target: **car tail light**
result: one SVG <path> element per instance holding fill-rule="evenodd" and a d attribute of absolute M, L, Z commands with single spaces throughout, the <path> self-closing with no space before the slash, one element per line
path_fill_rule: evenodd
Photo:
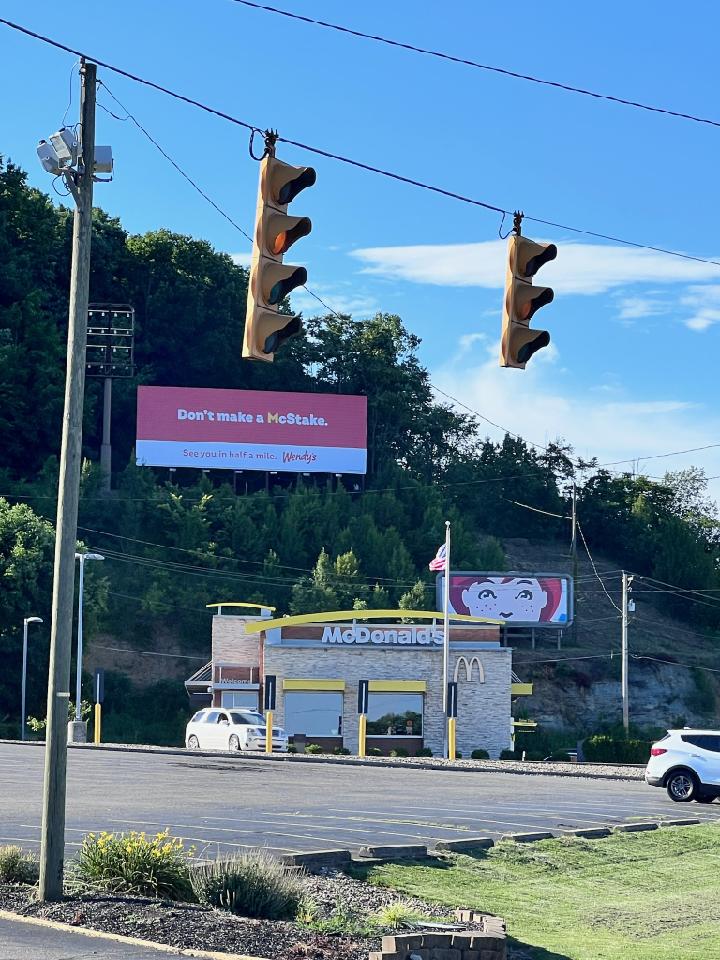
<path fill-rule="evenodd" d="M 650 752 L 652 757 L 660 756 L 668 752 L 666 748 L 656 747 L 652 747 Z"/>

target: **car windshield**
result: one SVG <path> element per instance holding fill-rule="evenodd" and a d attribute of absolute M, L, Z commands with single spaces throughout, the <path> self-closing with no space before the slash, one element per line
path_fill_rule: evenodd
<path fill-rule="evenodd" d="M 234 724 L 253 725 L 264 725 L 264 718 L 261 714 L 254 712 L 231 712 L 230 716 Z"/>

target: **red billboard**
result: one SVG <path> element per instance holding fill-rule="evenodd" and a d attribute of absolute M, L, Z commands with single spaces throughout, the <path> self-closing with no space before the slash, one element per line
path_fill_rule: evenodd
<path fill-rule="evenodd" d="M 139 386 L 137 401 L 136 463 L 141 466 L 192 467 L 215 469 L 302 472 L 328 472 L 365 474 L 367 465 L 367 398 L 362 396 L 196 388 Z"/>

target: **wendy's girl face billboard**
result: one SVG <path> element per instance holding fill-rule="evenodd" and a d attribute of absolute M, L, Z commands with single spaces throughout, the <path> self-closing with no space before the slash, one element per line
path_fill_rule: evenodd
<path fill-rule="evenodd" d="M 509 626 L 564 627 L 573 621 L 572 590 L 572 579 L 565 575 L 530 573 L 499 573 L 455 571 L 450 573 L 450 612 L 502 620 Z M 438 609 L 442 609 L 444 584 L 444 574 L 437 577 L 437 591 Z"/>
<path fill-rule="evenodd" d="M 142 386 L 138 388 L 137 411 L 136 461 L 139 466 L 192 467 L 211 469 L 366 474 L 367 397 L 346 395 Z"/>

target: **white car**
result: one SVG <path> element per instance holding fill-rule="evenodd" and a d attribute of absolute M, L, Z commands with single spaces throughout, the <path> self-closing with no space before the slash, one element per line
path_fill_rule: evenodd
<path fill-rule="evenodd" d="M 670 798 L 676 802 L 687 802 L 692 800 L 703 803 L 710 803 L 720 795 L 720 731 L 685 728 L 677 730 L 669 730 L 666 736 L 652 745 L 651 756 L 646 768 L 645 779 L 648 785 L 665 788 Z"/>
<path fill-rule="evenodd" d="M 188 749 L 243 751 L 266 750 L 266 728 L 265 719 L 262 714 L 248 709 L 231 709 L 207 708 L 196 712 L 186 726 L 185 742 Z M 272 748 L 278 752 L 288 752 L 288 736 L 282 728 L 273 727 Z"/>

